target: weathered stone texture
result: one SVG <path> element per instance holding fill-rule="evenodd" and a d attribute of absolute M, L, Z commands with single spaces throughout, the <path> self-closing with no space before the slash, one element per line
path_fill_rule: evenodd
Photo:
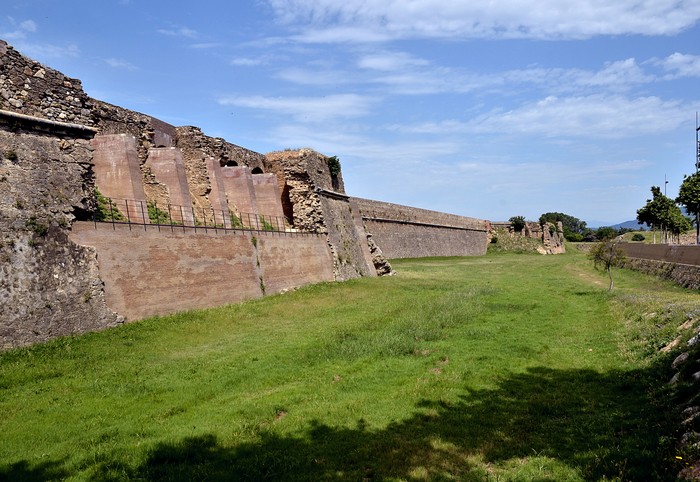
<path fill-rule="evenodd" d="M 94 125 L 88 96 L 83 92 L 81 82 L 23 56 L 5 42 L 0 39 L 0 109 L 62 122 L 86 125 Z"/>
<path fill-rule="evenodd" d="M 90 142 L 86 140 L 56 137 L 17 130 L 0 130 L 0 314 L 0 348 L 25 345 L 68 334 L 95 330 L 116 325 L 120 320 L 105 304 L 102 285 L 98 277 L 94 251 L 70 242 L 67 235 L 76 215 L 83 215 L 94 208 Z"/>
<path fill-rule="evenodd" d="M 190 126 L 176 127 L 177 136 L 176 145 L 182 152 L 193 203 L 196 211 L 213 209 L 219 211 L 222 201 L 220 189 L 224 187 L 220 180 L 211 175 L 221 174 L 224 166 L 253 169 L 257 168 L 266 171 L 265 157 L 261 154 L 228 142 L 221 138 L 216 138 L 205 135 L 199 128 Z M 257 205 L 249 198 L 254 195 L 251 182 L 250 193 L 245 199 L 246 203 L 236 199 L 230 192 L 228 198 L 229 207 L 233 210 L 256 213 Z M 223 193 L 224 199 L 228 196 Z M 260 214 L 273 214 L 262 212 Z"/>
<path fill-rule="evenodd" d="M 341 175 L 331 176 L 327 157 L 310 149 L 302 149 L 295 151 L 289 150 L 270 153 L 266 155 L 268 165 L 277 166 L 277 170 L 282 172 L 285 184 L 283 191 L 288 197 L 293 210 L 291 217 L 296 228 L 326 235 L 330 250 L 333 255 L 336 280 L 344 280 L 361 276 L 372 276 L 376 275 L 365 233 L 360 218 L 353 213 L 350 198 L 344 194 L 344 187 Z"/>
<path fill-rule="evenodd" d="M 662 278 L 672 280 L 682 286 L 692 289 L 700 289 L 700 246 L 685 245 L 618 243 L 627 258 L 624 262 L 623 266 Z"/>
<path fill-rule="evenodd" d="M 507 233 L 508 237 L 515 238 L 520 237 L 533 239 L 541 242 L 542 246 L 537 246 L 536 251 L 541 254 L 561 254 L 565 253 L 565 240 L 562 223 L 557 221 L 556 225 L 548 222 L 541 226 L 539 222 L 527 222 L 521 231 L 515 231 L 511 222 L 487 222 L 487 226 L 489 241 L 493 238 L 497 238 L 499 234 Z"/>
<path fill-rule="evenodd" d="M 367 230 L 387 258 L 405 258 L 435 256 L 469 256 L 485 254 L 488 241 L 486 221 L 477 219 L 377 201 L 358 198 L 352 198 L 357 204 Z"/>

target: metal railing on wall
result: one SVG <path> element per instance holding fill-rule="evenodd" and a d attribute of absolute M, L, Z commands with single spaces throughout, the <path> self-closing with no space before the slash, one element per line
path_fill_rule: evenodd
<path fill-rule="evenodd" d="M 116 225 L 127 225 L 131 228 L 138 227 L 146 230 L 151 229 L 175 231 L 180 229 L 184 231 L 192 230 L 206 232 L 212 231 L 217 232 L 253 231 L 292 234 L 314 234 L 309 232 L 292 228 L 287 220 L 282 217 L 262 214 L 233 212 L 233 210 L 218 210 L 211 208 L 199 208 L 168 204 L 164 205 L 144 200 L 116 199 L 106 197 L 99 195 L 97 201 L 97 208 L 94 212 L 92 220 L 96 227 L 98 223 L 110 224 L 116 229 Z"/>

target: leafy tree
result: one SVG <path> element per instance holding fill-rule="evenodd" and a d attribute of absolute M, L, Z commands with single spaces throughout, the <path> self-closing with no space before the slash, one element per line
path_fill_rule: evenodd
<path fill-rule="evenodd" d="M 678 197 L 676 198 L 676 202 L 684 207 L 688 213 L 695 216 L 696 232 L 696 244 L 700 244 L 700 173 L 697 172 L 689 176 L 684 176 L 684 179 L 680 187 Z"/>
<path fill-rule="evenodd" d="M 509 221 L 514 231 L 517 232 L 521 232 L 525 226 L 526 225 L 526 221 L 524 216 L 514 216 L 509 219 Z"/>
<path fill-rule="evenodd" d="M 601 241 L 606 241 L 610 240 L 614 238 L 618 235 L 618 231 L 611 227 L 600 227 L 596 232 L 596 238 Z"/>
<path fill-rule="evenodd" d="M 673 200 L 661 193 L 660 187 L 652 185 L 651 189 L 652 195 L 652 199 L 648 199 L 644 207 L 637 211 L 637 221 L 641 224 L 646 224 L 653 229 L 660 229 L 666 239 L 668 233 L 681 228 L 682 222 L 678 216 L 682 217 L 680 209 Z"/>
<path fill-rule="evenodd" d="M 669 233 L 676 238 L 679 238 L 681 234 L 683 234 L 691 230 L 692 226 L 691 221 L 687 217 L 683 215 L 679 208 L 678 209 L 676 205 L 676 209 L 672 211 L 670 216 L 669 223 L 667 228 Z"/>
<path fill-rule="evenodd" d="M 580 241 L 587 232 L 586 226 L 586 222 L 567 214 L 556 212 L 549 212 L 541 215 L 538 222 L 542 225 L 547 222 L 554 224 L 561 221 L 565 238 L 570 241 Z"/>
<path fill-rule="evenodd" d="M 608 274 L 610 282 L 608 291 L 612 290 L 614 285 L 611 267 L 618 265 L 626 259 L 624 253 L 617 243 L 603 242 L 599 242 L 594 245 L 589 252 L 588 256 L 593 262 L 596 268 L 602 267 Z"/>

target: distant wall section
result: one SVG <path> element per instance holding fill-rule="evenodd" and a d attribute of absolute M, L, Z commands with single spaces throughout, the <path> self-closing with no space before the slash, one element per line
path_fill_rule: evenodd
<path fill-rule="evenodd" d="M 618 243 L 627 258 L 623 264 L 627 268 L 635 269 L 652 275 L 671 280 L 687 288 L 694 289 L 700 289 L 700 246 L 694 245 L 683 245 Z"/>
<path fill-rule="evenodd" d="M 487 222 L 483 220 L 360 198 L 351 198 L 359 210 L 366 229 L 387 258 L 405 258 L 439 256 L 476 256 L 485 254 L 488 242 L 487 229 Z"/>

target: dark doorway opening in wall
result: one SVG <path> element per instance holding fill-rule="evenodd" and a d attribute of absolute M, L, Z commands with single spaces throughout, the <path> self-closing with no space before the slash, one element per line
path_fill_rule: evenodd
<path fill-rule="evenodd" d="M 263 174 L 263 170 L 259 167 L 256 167 L 252 169 L 251 173 L 254 174 Z"/>
<path fill-rule="evenodd" d="M 338 191 L 340 187 L 340 185 L 338 175 L 332 174 L 331 177 L 332 186 L 333 190 Z"/>
<path fill-rule="evenodd" d="M 238 165 L 238 163 L 236 161 L 232 160 L 227 160 L 225 164 L 226 167 L 237 167 Z"/>
<path fill-rule="evenodd" d="M 290 198 L 290 189 L 289 185 L 285 183 L 283 189 L 281 196 L 281 201 L 282 205 L 283 213 L 288 222 L 292 225 L 294 221 L 293 204 Z"/>

